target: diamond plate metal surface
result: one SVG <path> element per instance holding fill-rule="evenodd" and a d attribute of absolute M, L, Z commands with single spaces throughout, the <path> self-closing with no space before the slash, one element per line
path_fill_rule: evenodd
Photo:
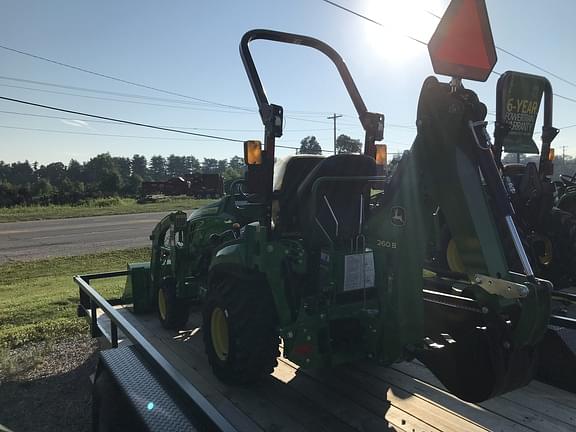
<path fill-rule="evenodd" d="M 101 352 L 100 357 L 118 384 L 123 390 L 134 409 L 150 431 L 177 431 L 187 432 L 198 431 L 192 424 L 192 419 L 184 412 L 182 408 L 169 394 L 167 390 L 158 380 L 147 361 L 142 358 L 135 346 L 113 349 Z"/>

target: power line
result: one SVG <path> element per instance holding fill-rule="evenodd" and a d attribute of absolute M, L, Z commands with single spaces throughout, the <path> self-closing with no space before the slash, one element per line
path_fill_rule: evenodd
<path fill-rule="evenodd" d="M 203 128 L 193 127 L 173 126 L 159 125 L 160 127 L 177 129 L 190 130 L 215 131 L 238 132 L 261 132 L 263 129 L 235 129 L 213 128 Z M 68 117 L 44 115 L 38 114 L 26 113 L 10 111 L 0 110 L 0 113 L 23 116 L 64 120 L 77 121 L 82 119 Z M 296 129 L 285 131 L 283 133 L 309 132 L 324 131 L 332 131 L 332 128 L 326 128 L 322 129 Z M 95 123 L 111 124 L 125 126 L 125 124 L 114 121 L 100 120 L 86 120 Z"/>
<path fill-rule="evenodd" d="M 65 67 L 132 85 L 165 93 L 216 105 L 231 108 L 245 112 L 253 113 L 258 112 L 253 109 L 226 104 L 222 104 L 149 86 L 122 79 L 58 61 L 5 46 L 0 44 L 0 48 L 20 54 L 59 65 Z M 211 112 L 218 112 L 239 114 L 239 111 L 212 110 L 205 108 L 195 108 L 143 102 L 128 101 L 111 98 L 107 98 L 61 92 L 2 84 L 3 86 L 70 96 L 80 97 L 99 100 L 107 100 L 117 102 L 140 104 L 170 108 L 196 110 Z M 97 92 L 128 97 L 146 99 L 157 99 L 161 101 L 164 99 L 131 94 L 98 90 L 80 87 L 68 86 L 52 83 L 1 76 L 0 79 L 5 79 L 38 84 L 78 90 L 82 91 Z M 319 120 L 303 118 L 295 116 L 285 115 L 285 118 L 298 121 L 315 123 L 320 124 L 328 124 L 328 122 Z M 328 0 L 322 0 L 328 3 L 382 26 L 382 24 Z M 178 103 L 185 103 L 188 101 L 181 101 L 166 99 L 163 100 Z M 407 127 L 402 125 L 387 124 L 387 127 Z M 305 115 L 313 111 L 300 111 L 301 115 Z M 425 43 L 416 39 L 406 36 L 416 41 L 425 44 Z"/>
<path fill-rule="evenodd" d="M 213 139 L 235 142 L 244 142 L 242 140 L 212 135 L 204 134 L 157 126 L 136 122 L 129 121 L 115 118 L 97 115 L 85 113 L 77 111 L 64 109 L 17 99 L 0 96 L 0 99 L 22 104 L 28 105 L 60 112 L 65 112 L 71 114 L 84 116 L 104 120 L 114 121 L 120 123 L 129 124 L 134 126 L 138 126 L 153 129 L 202 137 Z"/>
<path fill-rule="evenodd" d="M 203 103 L 242 111 L 255 112 L 255 110 L 244 107 L 221 103 L 147 85 L 138 83 L 55 60 L 13 48 L 8 47 L 4 45 L 0 45 L 2 49 L 75 70 L 142 88 L 188 99 Z M 80 90 L 113 94 L 119 95 L 125 97 L 163 100 L 159 98 L 154 98 L 147 96 L 97 90 L 42 82 L 8 77 L 0 77 L 3 79 L 10 79 L 44 85 L 49 85 Z M 385 27 L 382 23 L 329 0 L 321 0 L 327 3 L 379 26 Z M 160 127 L 119 120 L 111 119 L 111 121 L 116 123 L 131 124 L 137 126 L 148 127 L 180 133 L 188 133 L 183 131 L 178 131 L 170 128 Z M 327 124 L 328 122 L 317 120 L 300 118 L 293 116 L 284 116 L 288 118 L 299 121 Z M 576 103 L 576 99 L 554 93 L 554 95 L 563 99 Z M 426 43 L 409 35 L 404 36 L 423 45 L 427 45 Z M 411 128 L 415 127 L 409 126 L 389 124 L 386 127 Z M 548 71 L 546 72 L 556 77 L 573 85 L 576 85 Z M 30 103 L 31 105 L 58 110 L 57 108 Z M 220 112 L 237 113 L 233 111 L 212 110 L 216 112 Z M 206 136 L 210 138 L 233 140 L 228 138 Z M 186 101 L 168 100 L 177 103 L 186 103 Z M 85 95 L 67 94 L 72 96 L 89 97 Z M 183 108 L 178 107 L 155 104 L 159 106 L 178 108 Z M 440 17 L 429 11 L 426 12 L 440 19 Z M 19 100 L 2 97 L 2 99 L 15 101 Z M 526 60 L 519 57 L 519 59 L 537 67 Z M 304 115 L 312 111 L 299 111 Z M 511 55 L 515 55 L 503 49 L 498 48 Z M 123 102 L 130 102 L 114 99 L 109 100 Z M 62 110 L 60 111 L 75 113 L 74 111 Z M 89 114 L 79 113 L 79 115 L 90 116 Z M 28 90 L 47 91 L 40 89 L 31 89 Z M 499 72 L 493 71 L 494 74 L 501 75 Z M 24 101 L 18 101 L 22 103 L 27 103 Z"/>
<path fill-rule="evenodd" d="M 554 95 L 555 96 L 568 101 L 576 103 L 576 99 L 574 98 L 567 97 L 556 93 L 553 93 Z"/>
<path fill-rule="evenodd" d="M 139 139 L 167 140 L 176 141 L 205 141 L 203 140 L 197 140 L 190 138 L 189 139 L 183 138 L 168 138 L 148 136 L 129 135 L 113 134 L 90 132 L 71 131 L 48 129 L 40 128 L 20 127 L 16 126 L 0 125 L 0 128 L 20 130 L 42 132 L 64 134 L 77 135 L 98 136 L 109 137 Z"/>
<path fill-rule="evenodd" d="M 162 98 L 138 94 L 119 92 L 98 89 L 76 86 L 72 86 L 58 83 L 34 80 L 12 77 L 0 75 L 0 80 L 14 81 L 22 83 L 39 85 L 79 91 L 104 94 L 132 98 L 174 103 L 186 104 L 200 106 L 205 106 L 204 103 L 190 101 L 170 98 Z"/>
<path fill-rule="evenodd" d="M 438 19 L 441 19 L 441 16 L 438 15 L 433 12 L 428 10 L 424 10 L 424 12 Z"/>
<path fill-rule="evenodd" d="M 125 103 L 163 107 L 198 111 L 230 113 L 235 114 L 253 114 L 257 111 L 233 111 L 215 108 L 213 109 L 205 107 L 194 106 L 179 106 L 140 101 L 126 100 L 97 96 L 83 95 L 58 91 L 52 90 L 32 88 L 30 87 L 21 86 L 5 84 L 0 84 L 0 86 L 12 88 L 36 91 L 53 94 L 85 98 L 99 100 L 111 101 Z"/>
<path fill-rule="evenodd" d="M 172 132 L 201 137 L 234 142 L 243 142 L 243 140 L 204 134 L 189 132 L 175 129 L 118 119 L 59 108 L 6 97 L 0 96 L 0 99 L 57 111 L 99 119 L 125 124 Z M 110 137 L 129 138 L 165 140 L 181 140 L 176 138 L 168 138 L 141 136 L 97 133 L 73 131 L 64 131 L 48 129 L 32 128 L 18 127 L 14 126 L 0 125 L 1 128 L 32 131 L 79 135 L 102 136 Z M 276 145 L 276 147 L 290 149 L 298 150 L 299 147 Z M 185 139 L 180 139 L 184 141 Z"/>
<path fill-rule="evenodd" d="M 104 94 L 108 95 L 156 101 L 183 104 L 197 106 L 204 106 L 206 104 L 185 100 L 166 98 L 162 98 L 137 94 L 104 90 L 77 86 L 72 86 L 58 83 L 26 79 L 0 75 L 0 80 L 5 80 L 51 87 L 87 92 Z M 331 113 L 328 111 L 288 110 L 292 113 L 304 116 L 324 116 Z M 258 110 L 246 107 L 243 107 L 246 111 L 256 112 Z M 41 90 L 39 89 L 27 88 L 31 90 Z M 71 94 L 77 96 L 79 95 Z"/>
<path fill-rule="evenodd" d="M 409 129 L 413 130 L 416 129 L 416 126 L 408 125 L 395 124 L 391 123 L 387 123 L 386 125 L 385 123 L 385 127 L 389 127 L 403 129 Z"/>
<path fill-rule="evenodd" d="M 167 90 L 156 87 L 138 83 L 113 76 L 94 71 L 81 67 L 62 62 L 13 48 L 8 47 L 4 45 L 0 45 L 0 48 L 12 52 L 40 60 L 48 62 L 64 67 L 100 77 L 112 80 L 126 84 L 155 91 L 201 102 L 213 105 L 240 110 L 249 110 L 246 108 L 233 105 L 220 103 L 206 99 L 191 96 L 177 92 Z"/>
<path fill-rule="evenodd" d="M 568 80 L 552 72 L 533 63 L 500 47 L 496 46 L 497 49 L 533 67 L 554 77 L 559 80 L 564 82 L 572 86 L 576 87 L 576 83 Z"/>
<path fill-rule="evenodd" d="M 5 87 L 36 91 L 47 93 L 54 94 L 100 100 L 128 103 L 140 105 L 146 105 L 171 108 L 207 112 L 213 112 L 233 114 L 255 114 L 257 111 L 233 111 L 221 109 L 215 109 L 187 106 L 178 106 L 148 102 L 125 100 L 95 96 L 83 95 L 44 89 L 39 89 L 22 86 L 18 86 L 5 84 L 0 84 L 0 85 Z M 286 116 L 284 117 L 299 121 L 328 124 L 328 122 L 318 120 L 308 119 L 292 116 Z"/>
<path fill-rule="evenodd" d="M 275 147 L 280 148 L 296 150 L 300 150 L 300 147 L 289 146 L 281 145 L 275 145 Z M 320 149 L 320 152 L 325 152 L 332 153 L 332 151 L 330 150 L 326 150 Z"/>
<path fill-rule="evenodd" d="M 99 136 L 123 138 L 140 139 L 168 140 L 179 141 L 190 141 L 190 139 L 170 138 L 130 135 L 110 134 L 90 132 L 68 131 L 49 129 L 12 126 L 4 125 L 0 125 L 0 128 L 29 131 L 75 135 Z M 197 134 L 173 129 L 116 119 L 110 121 L 116 122 L 166 131 L 181 133 L 190 135 L 236 142 L 242 142 L 244 141 L 223 137 L 219 137 L 211 135 Z M 35 106 L 69 113 L 73 111 L 22 101 L 12 99 L 0 96 L 0 99 L 23 103 Z M 280 145 L 277 144 L 275 147 L 295 150 L 299 150 L 300 147 Z M 90 117 L 101 118 L 109 118 L 78 112 L 73 112 L 76 114 Z M 41 116 L 44 117 L 62 119 L 62 118 L 54 116 Z M 332 150 L 320 150 L 324 152 L 332 153 Z M 401 145 L 408 145 L 403 143 L 397 143 Z M 40 115 L 29 114 L 33 116 L 40 116 Z M 78 119 L 69 119 L 73 121 Z"/>
<path fill-rule="evenodd" d="M 389 128 L 414 129 L 417 127 L 411 125 L 407 125 L 391 123 L 386 123 L 384 127 Z M 325 124 L 331 123 L 324 121 L 320 120 L 306 119 L 290 116 L 285 116 L 285 117 L 297 120 Z M 337 124 L 344 126 L 351 127 L 361 127 L 361 123 L 350 123 L 341 121 Z M 349 114 L 343 114 L 344 117 L 358 118 L 357 117 Z"/>
<path fill-rule="evenodd" d="M 77 94 L 52 90 L 34 88 L 7 84 L 0 84 L 0 86 L 11 88 L 21 89 L 61 95 L 85 98 L 97 100 L 101 100 L 142 105 L 145 105 L 188 110 L 208 112 L 214 112 L 234 114 L 253 114 L 258 112 L 255 110 L 233 111 L 221 109 L 213 109 L 197 106 L 178 106 L 163 104 L 148 102 L 126 100 L 111 98 Z M 289 115 L 284 117 L 300 121 L 327 124 L 329 123 L 320 120 L 308 119 Z M 120 94 L 127 97 L 134 97 L 145 98 L 144 96 L 138 95 L 130 95 L 119 93 Z M 171 100 L 175 102 L 188 104 L 191 102 L 185 101 Z M 301 115 L 313 115 L 302 111 L 293 111 L 296 112 L 301 112 Z M 99 91 L 91 89 L 85 89 L 88 91 L 99 92 Z M 105 93 L 117 94 L 115 92 L 102 92 Z M 63 86 L 57 86 L 67 88 L 71 86 Z M 160 98 L 151 98 L 161 100 Z M 32 80 L 24 80 L 28 82 Z"/>
<path fill-rule="evenodd" d="M 325 124 L 329 124 L 330 122 L 320 120 L 308 119 L 301 118 L 293 116 L 284 116 L 284 118 L 288 118 L 294 120 L 307 122 Z"/>
<path fill-rule="evenodd" d="M 127 80 L 110 75 L 94 71 L 45 57 L 20 50 L 3 45 L 0 45 L 0 49 L 2 49 L 47 62 L 71 69 L 101 77 L 137 87 L 155 91 L 196 101 L 212 105 L 248 112 L 257 112 L 257 110 L 250 108 L 228 104 L 221 103 L 176 92 L 163 89 L 156 87 Z M 137 95 L 131 95 L 123 94 L 123 96 L 132 97 L 146 98 L 145 96 Z M 300 111 L 303 116 L 312 111 Z M 83 91 L 94 91 L 96 90 L 83 88 Z M 307 121 L 303 119 L 291 117 L 296 120 Z M 322 112 L 321 115 L 327 114 L 329 112 Z M 42 83 L 45 85 L 54 85 L 47 83 Z M 5 77 L 1 77 L 5 79 L 12 79 Z M 179 101 L 180 104 L 186 101 Z M 77 88 L 78 90 L 82 90 L 82 88 Z"/>
<path fill-rule="evenodd" d="M 496 46 L 497 49 L 505 53 L 550 75 L 564 82 L 576 87 L 576 83 L 565 79 L 556 74 L 541 67 L 521 57 L 514 54 L 507 50 L 500 47 Z M 330 0 L 320 0 L 345 11 L 377 25 L 386 28 L 383 24 L 375 20 L 343 6 Z M 564 96 L 554 93 L 554 95 L 563 99 L 576 103 L 576 99 Z M 419 43 L 427 46 L 427 43 L 417 39 L 404 33 L 404 36 Z M 441 17 L 427 10 L 425 12 L 437 18 L 441 19 Z M 492 71 L 495 75 L 499 76 L 503 74 L 496 71 Z"/>
<path fill-rule="evenodd" d="M 326 3 L 352 14 L 370 22 L 384 28 L 386 27 L 383 24 L 375 20 L 357 12 L 343 6 L 330 0 L 321 0 Z M 404 34 L 404 36 L 420 44 L 427 45 L 427 43 L 409 35 Z"/>

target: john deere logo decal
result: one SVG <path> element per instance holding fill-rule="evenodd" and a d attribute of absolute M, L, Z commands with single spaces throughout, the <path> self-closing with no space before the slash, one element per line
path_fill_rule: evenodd
<path fill-rule="evenodd" d="M 391 214 L 391 223 L 396 226 L 404 226 L 406 222 L 406 217 L 405 210 L 403 207 L 395 206 L 396 207 L 392 207 Z"/>

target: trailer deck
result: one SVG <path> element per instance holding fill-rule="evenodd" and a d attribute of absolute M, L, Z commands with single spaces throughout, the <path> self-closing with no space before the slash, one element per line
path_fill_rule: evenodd
<path fill-rule="evenodd" d="M 398 364 L 388 368 L 378 367 L 365 362 L 325 371 L 309 371 L 300 369 L 289 361 L 281 358 L 272 376 L 253 388 L 227 387 L 214 377 L 204 354 L 200 324 L 201 320 L 199 312 L 193 312 L 188 323 L 189 330 L 177 332 L 164 330 L 154 315 L 134 315 L 128 306 L 119 305 L 114 308 L 124 317 L 239 431 L 381 431 L 386 430 L 411 431 L 576 431 L 576 395 L 555 388 L 535 381 L 526 387 L 477 405 L 464 402 L 446 392 L 438 381 L 423 365 L 417 362 Z M 109 318 L 101 313 L 98 318 L 102 328 L 109 328 Z M 120 332 L 119 345 L 131 344 Z"/>

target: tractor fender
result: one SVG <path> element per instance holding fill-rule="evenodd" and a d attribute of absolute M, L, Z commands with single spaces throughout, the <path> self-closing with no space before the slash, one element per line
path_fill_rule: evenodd
<path fill-rule="evenodd" d="M 250 263 L 247 254 L 246 245 L 242 243 L 237 243 L 223 247 L 217 251 L 211 261 L 209 269 L 209 281 L 211 282 L 215 277 L 223 275 L 229 275 L 244 280 L 253 280 L 265 278 L 265 275 L 258 271 L 257 267 Z"/>
<path fill-rule="evenodd" d="M 576 210 L 576 188 L 568 188 L 566 192 L 560 197 L 556 206 L 562 210 L 574 213 L 574 210 Z"/>
<path fill-rule="evenodd" d="M 215 285 L 223 278 L 231 278 L 243 281 L 251 281 L 264 284 L 269 287 L 273 298 L 280 325 L 287 325 L 292 319 L 285 293 L 282 287 L 282 282 L 270 276 L 270 272 L 263 268 L 261 262 L 253 256 L 254 245 L 245 242 L 239 243 L 229 244 L 218 250 L 215 254 L 212 260 L 209 268 L 208 285 L 210 287 Z"/>

